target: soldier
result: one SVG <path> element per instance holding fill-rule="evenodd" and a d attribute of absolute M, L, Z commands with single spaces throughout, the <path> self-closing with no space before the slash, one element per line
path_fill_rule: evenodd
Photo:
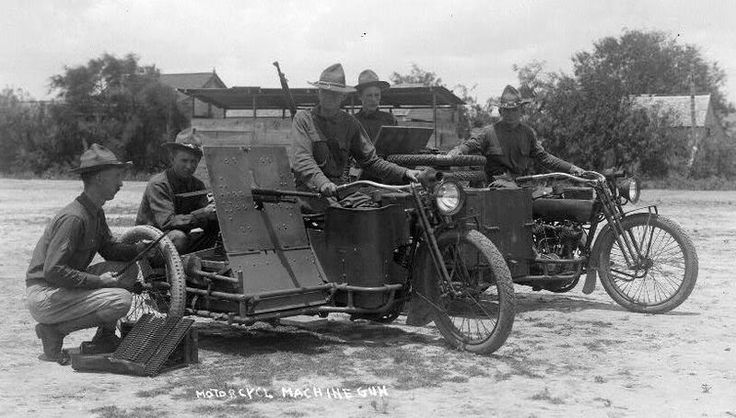
<path fill-rule="evenodd" d="M 38 359 L 68 364 L 70 358 L 62 350 L 64 337 L 71 332 L 97 326 L 98 330 L 92 341 L 100 352 L 113 352 L 119 343 L 115 330 L 117 320 L 128 313 L 132 299 L 130 290 L 136 281 L 138 269 L 133 265 L 120 275 L 113 273 L 123 268 L 123 261 L 130 261 L 145 248 L 145 243 L 123 244 L 114 239 L 108 227 L 102 207 L 106 201 L 112 200 L 122 186 L 122 179 L 125 169 L 130 163 L 121 163 L 112 152 L 96 143 L 81 155 L 80 167 L 71 171 L 79 174 L 84 184 L 84 191 L 71 203 L 61 210 L 47 226 L 33 252 L 26 278 L 26 304 L 33 318 L 37 321 L 36 334 L 42 341 L 43 353 Z M 89 265 L 96 253 L 105 258 L 105 262 Z"/>
<path fill-rule="evenodd" d="M 345 183 L 349 157 L 353 156 L 357 165 L 365 170 L 371 175 L 392 182 L 416 181 L 419 171 L 407 169 L 379 158 L 373 145 L 356 119 L 339 108 L 347 93 L 355 90 L 345 85 L 345 76 L 341 64 L 334 64 L 323 71 L 318 82 L 310 83 L 318 88 L 318 104 L 310 110 L 302 110 L 295 115 L 292 126 L 292 168 L 296 179 L 297 189 L 318 192 L 327 197 L 335 196 L 338 184 Z M 306 211 L 323 211 L 326 207 L 322 202 L 304 202 Z M 331 203 L 336 204 L 336 200 L 332 199 Z"/>
<path fill-rule="evenodd" d="M 539 142 L 533 129 L 520 121 L 523 106 L 530 101 L 523 99 L 517 89 L 507 84 L 500 98 L 499 111 L 502 119 L 494 124 L 485 126 L 479 134 L 472 136 L 469 140 L 450 151 L 447 155 L 456 155 L 472 153 L 479 153 L 487 157 L 485 169 L 488 180 L 492 188 L 516 188 L 514 178 L 527 172 L 530 160 L 533 159 L 545 168 L 552 171 L 560 171 L 580 176 L 585 170 L 552 155 L 545 150 Z"/>
<path fill-rule="evenodd" d="M 174 141 L 162 145 L 169 150 L 170 168 L 152 177 L 149 181 L 141 201 L 136 220 L 136 225 L 151 225 L 166 232 L 180 253 L 189 253 L 214 246 L 218 236 L 219 228 L 216 218 L 214 203 L 209 203 L 203 182 L 194 176 L 197 167 L 203 154 L 201 149 L 202 141 L 200 135 L 190 128 L 179 133 Z M 201 231 L 191 231 L 196 228 L 201 228 Z"/>
<path fill-rule="evenodd" d="M 388 82 L 379 80 L 377 74 L 368 68 L 359 74 L 358 83 L 355 87 L 361 100 L 362 108 L 355 116 L 367 133 L 374 145 L 379 131 L 382 126 L 394 126 L 398 125 L 396 118 L 390 113 L 379 110 L 380 101 L 382 92 L 387 90 L 390 86 Z"/>

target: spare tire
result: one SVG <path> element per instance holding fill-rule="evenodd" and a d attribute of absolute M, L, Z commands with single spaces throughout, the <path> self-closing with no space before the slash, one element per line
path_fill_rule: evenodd
<path fill-rule="evenodd" d="M 486 177 L 485 172 L 481 170 L 475 171 L 459 171 L 453 171 L 443 172 L 443 180 L 448 181 L 458 181 L 481 182 L 486 183 Z"/>
<path fill-rule="evenodd" d="M 486 162 L 486 157 L 478 155 L 464 155 L 450 156 L 443 154 L 394 154 L 386 157 L 386 160 L 403 166 L 421 166 L 441 167 L 462 166 L 484 166 Z"/>

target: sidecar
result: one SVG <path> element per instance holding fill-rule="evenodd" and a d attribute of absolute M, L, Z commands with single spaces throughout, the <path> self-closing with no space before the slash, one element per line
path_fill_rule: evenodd
<path fill-rule="evenodd" d="M 165 309 L 169 315 L 192 314 L 242 324 L 294 315 L 336 312 L 364 315 L 380 315 L 399 309 L 407 276 L 405 269 L 393 262 L 392 250 L 408 242 L 408 221 L 403 209 L 395 205 L 372 209 L 358 210 L 331 208 L 319 219 L 303 220 L 297 200 L 287 192 L 295 188 L 285 149 L 281 147 L 253 147 L 223 146 L 206 148 L 204 153 L 222 234 L 222 245 L 183 256 L 180 260 L 185 292 L 170 292 L 170 300 Z M 257 190 L 283 190 L 286 195 L 259 195 Z M 392 228 L 379 228 L 380 225 L 392 225 Z M 178 271 L 176 265 L 168 271 Z M 306 225 L 312 225 L 308 232 Z"/>
<path fill-rule="evenodd" d="M 302 216 L 297 198 L 318 197 L 313 193 L 296 191 L 284 147 L 205 146 L 204 152 L 223 242 L 212 248 L 180 256 L 168 239 L 162 239 L 158 249 L 164 260 L 158 268 L 142 265 L 141 293 L 136 297 L 133 317 L 148 313 L 172 316 L 195 315 L 231 323 L 246 324 L 297 315 L 326 315 L 336 312 L 380 322 L 391 322 L 399 316 L 405 301 L 415 294 L 421 296 L 407 316 L 407 323 L 422 325 L 434 321 L 440 332 L 453 346 L 477 353 L 492 353 L 505 342 L 513 323 L 513 289 L 508 269 L 492 243 L 476 231 L 463 228 L 435 228 L 443 225 L 433 205 L 436 200 L 452 201 L 452 197 L 436 196 L 419 184 L 400 186 L 372 184 L 393 191 L 382 196 L 378 207 L 356 208 L 329 207 L 323 214 Z M 127 241 L 158 238 L 162 232 L 148 226 L 137 226 L 122 236 Z M 478 290 L 478 277 L 488 278 L 484 289 Z M 456 257 L 460 251 L 470 256 Z"/>

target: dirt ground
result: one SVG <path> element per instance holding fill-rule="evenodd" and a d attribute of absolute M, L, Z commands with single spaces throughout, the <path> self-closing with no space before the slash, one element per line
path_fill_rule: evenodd
<path fill-rule="evenodd" d="M 79 181 L 0 180 L 0 274 L 7 314 L 0 317 L 0 415 L 15 416 L 308 416 L 488 416 L 521 417 L 573 416 L 607 417 L 650 416 L 687 417 L 699 416 L 736 417 L 736 281 L 729 267 L 736 256 L 736 192 L 644 191 L 642 204 L 659 204 L 660 213 L 679 222 L 694 240 L 700 262 L 699 280 L 690 299 L 669 315 L 632 314 L 616 305 L 599 286 L 592 295 L 582 295 L 582 283 L 570 293 L 559 295 L 516 286 L 519 305 L 513 332 L 506 344 L 492 356 L 476 356 L 448 348 L 434 327 L 416 328 L 403 325 L 404 316 L 388 327 L 365 322 L 351 323 L 341 315 L 309 323 L 305 327 L 281 326 L 230 327 L 204 320 L 198 322 L 200 364 L 149 378 L 75 372 L 71 368 L 38 361 L 41 346 L 33 331 L 34 322 L 24 306 L 24 276 L 33 247 L 53 214 L 82 190 Z M 129 183 L 105 209 L 114 233 L 130 226 L 145 183 Z M 64 343 L 68 348 L 92 336 L 87 331 L 70 335 Z"/>

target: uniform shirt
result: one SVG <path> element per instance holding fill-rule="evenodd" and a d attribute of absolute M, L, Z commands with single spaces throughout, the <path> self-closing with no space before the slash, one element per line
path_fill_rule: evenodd
<path fill-rule="evenodd" d="M 44 284 L 57 287 L 74 288 L 98 288 L 101 284 L 99 276 L 84 271 L 98 252 L 108 261 L 125 261 L 133 259 L 136 255 L 136 245 L 119 243 L 114 239 L 106 221 L 103 209 L 97 206 L 83 193 L 58 213 L 45 229 L 33 252 L 26 278 L 26 285 Z"/>
<path fill-rule="evenodd" d="M 398 125 L 398 122 L 394 116 L 390 113 L 378 110 L 369 113 L 361 109 L 355 116 L 365 130 L 374 145 L 379 131 L 382 126 L 394 126 Z"/>
<path fill-rule="evenodd" d="M 487 158 L 485 170 L 489 178 L 508 172 L 515 176 L 526 174 L 532 159 L 548 170 L 555 171 L 570 172 L 575 166 L 556 157 L 547 152 L 538 141 L 534 130 L 527 125 L 521 123 L 514 127 L 507 123 L 500 121 L 484 127 L 480 133 L 473 136 L 463 144 L 458 147 L 462 154 L 482 154 Z"/>
<path fill-rule="evenodd" d="M 178 194 L 205 190 L 205 184 L 194 176 L 185 179 L 175 175 L 171 168 L 161 173 L 155 175 L 150 179 L 143 195 L 136 219 L 136 225 L 151 225 L 163 231 L 174 229 L 183 229 L 187 233 L 194 225 L 188 228 L 180 226 L 173 227 L 171 223 L 175 215 L 189 214 L 193 211 L 207 206 L 208 200 L 205 194 L 189 197 L 177 197 Z"/>
<path fill-rule="evenodd" d="M 292 167 L 298 189 L 317 191 L 328 182 L 339 184 L 346 182 L 349 156 L 354 158 L 358 166 L 365 169 L 372 175 L 393 182 L 402 182 L 407 169 L 379 158 L 372 143 L 365 134 L 358 121 L 352 116 L 341 110 L 329 118 L 319 115 L 319 105 L 313 109 L 300 111 L 295 115 L 292 126 Z"/>

